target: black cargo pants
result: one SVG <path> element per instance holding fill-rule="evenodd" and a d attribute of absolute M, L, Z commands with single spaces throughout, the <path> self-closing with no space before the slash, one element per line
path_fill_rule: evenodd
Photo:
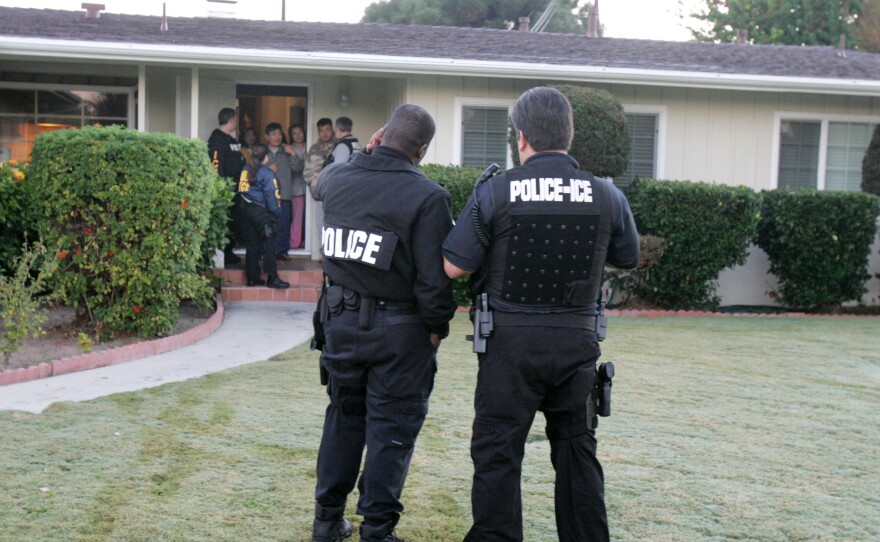
<path fill-rule="evenodd" d="M 473 525 L 465 538 L 465 542 L 519 542 L 523 541 L 522 508 L 520 481 L 526 439 L 537 411 L 543 411 L 547 423 L 546 431 L 551 447 L 551 460 L 556 472 L 555 507 L 557 529 L 560 542 L 596 542 L 609 540 L 604 494 L 603 471 L 595 455 L 597 444 L 594 431 L 587 428 L 586 403 L 596 380 L 595 365 L 600 353 L 595 334 L 584 330 L 541 327 L 500 327 L 496 325 L 485 354 L 480 355 L 471 451 L 475 471 L 472 490 Z"/>
<path fill-rule="evenodd" d="M 330 376 L 328 388 L 330 403 L 326 411 L 324 427 L 317 463 L 316 517 L 320 519 L 342 518 L 347 497 L 357 481 L 360 494 L 356 513 L 363 516 L 362 535 L 391 522 L 395 526 L 403 509 L 400 499 L 415 443 L 426 416 L 436 368 L 436 355 L 430 343 L 427 329 L 420 315 L 388 310 L 376 310 L 371 329 L 358 328 L 358 311 L 344 310 L 336 316 L 330 316 L 325 324 L 326 343 L 323 350 L 323 362 Z M 362 475 L 357 480 L 364 446 L 366 450 Z"/>

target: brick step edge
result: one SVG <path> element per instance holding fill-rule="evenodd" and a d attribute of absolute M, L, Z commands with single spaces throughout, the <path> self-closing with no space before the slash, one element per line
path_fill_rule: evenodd
<path fill-rule="evenodd" d="M 320 292 L 320 286 L 292 286 L 287 289 L 276 289 L 265 287 L 251 287 L 235 285 L 221 287 L 221 297 L 226 302 L 317 302 Z"/>
<path fill-rule="evenodd" d="M 323 277 L 323 273 L 319 270 L 284 270 L 278 269 L 278 276 L 283 280 L 289 282 L 292 287 L 320 287 Z M 247 281 L 245 271 L 236 269 L 228 270 L 215 270 L 214 274 L 222 279 L 222 286 L 226 287 L 245 286 Z"/>
<path fill-rule="evenodd" d="M 191 345 L 207 337 L 219 328 L 223 321 L 224 311 L 222 298 L 218 295 L 216 299 L 216 311 L 210 318 L 201 324 L 179 334 L 152 340 L 143 341 L 111 349 L 77 355 L 46 362 L 33 366 L 0 372 L 0 386 L 26 382 L 54 376 L 114 365 L 160 354 Z"/>

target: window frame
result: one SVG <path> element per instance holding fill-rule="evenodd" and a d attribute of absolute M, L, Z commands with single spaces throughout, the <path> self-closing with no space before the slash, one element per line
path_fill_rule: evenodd
<path fill-rule="evenodd" d="M 468 107 L 495 108 L 503 108 L 507 110 L 509 119 L 512 107 L 515 101 L 514 99 L 494 98 L 456 97 L 454 108 L 453 153 L 453 164 L 458 165 L 462 165 L 462 146 L 464 137 L 462 124 L 463 120 L 463 108 Z M 500 164 L 506 169 L 511 169 L 513 166 L 513 158 L 509 145 L 505 143 L 507 157 L 506 164 Z"/>
<path fill-rule="evenodd" d="M 771 162 L 770 189 L 779 189 L 779 166 L 781 151 L 781 122 L 820 122 L 819 155 L 818 159 L 816 184 L 815 189 L 822 191 L 826 190 L 826 176 L 828 152 L 829 128 L 830 123 L 871 124 L 880 124 L 880 116 L 870 115 L 817 113 L 809 112 L 776 111 L 774 115 Z"/>
<path fill-rule="evenodd" d="M 657 115 L 655 150 L 654 179 L 663 179 L 665 175 L 666 160 L 667 120 L 668 110 L 666 105 L 632 104 L 623 104 L 624 113 L 636 115 Z"/>
<path fill-rule="evenodd" d="M 118 94 L 126 94 L 128 98 L 127 103 L 127 126 L 132 129 L 136 128 L 135 124 L 137 107 L 137 87 L 117 86 L 81 85 L 77 85 L 50 83 L 6 82 L 0 82 L 0 91 L 7 90 L 22 90 L 35 92 L 56 90 L 61 91 L 79 91 L 96 92 Z M 34 110 L 32 118 L 36 119 L 40 115 Z M 83 118 L 81 115 L 80 119 L 82 122 Z"/>

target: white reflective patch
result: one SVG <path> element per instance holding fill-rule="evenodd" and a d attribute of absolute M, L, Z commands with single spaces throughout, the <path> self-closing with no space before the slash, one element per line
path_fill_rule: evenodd
<path fill-rule="evenodd" d="M 562 202 L 566 200 L 565 195 L 568 194 L 568 201 L 575 202 L 592 203 L 592 188 L 589 180 L 569 179 L 568 183 L 564 183 L 562 178 L 532 178 L 511 181 L 509 186 L 510 202 Z"/>

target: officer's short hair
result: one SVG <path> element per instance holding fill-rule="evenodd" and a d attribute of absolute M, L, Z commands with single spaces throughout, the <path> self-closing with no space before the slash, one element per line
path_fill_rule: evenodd
<path fill-rule="evenodd" d="M 335 124 L 335 128 L 343 132 L 350 132 L 353 127 L 353 122 L 351 118 L 343 116 L 336 119 Z"/>
<path fill-rule="evenodd" d="M 386 125 L 382 140 L 382 145 L 396 148 L 408 156 L 414 156 L 420 147 L 430 143 L 435 133 L 435 122 L 427 110 L 420 106 L 412 104 L 404 104 L 395 109 Z"/>
<path fill-rule="evenodd" d="M 538 152 L 550 150 L 569 150 L 573 137 L 573 120 L 571 104 L 564 94 L 551 87 L 536 87 L 524 92 L 514 103 L 511 116 L 515 129 L 524 133 L 526 139 L 534 150 Z"/>
<path fill-rule="evenodd" d="M 265 134 L 267 135 L 276 130 L 277 130 L 281 131 L 283 136 L 283 129 L 280 123 L 274 122 L 268 124 L 265 128 Z"/>
<path fill-rule="evenodd" d="M 226 124 L 233 118 L 237 115 L 236 111 L 235 109 L 226 107 L 221 109 L 218 114 L 218 125 L 222 126 Z"/>
<path fill-rule="evenodd" d="M 332 126 L 333 122 L 332 119 L 325 117 L 321 118 L 317 121 L 317 127 L 320 128 L 323 126 L 330 125 Z"/>

